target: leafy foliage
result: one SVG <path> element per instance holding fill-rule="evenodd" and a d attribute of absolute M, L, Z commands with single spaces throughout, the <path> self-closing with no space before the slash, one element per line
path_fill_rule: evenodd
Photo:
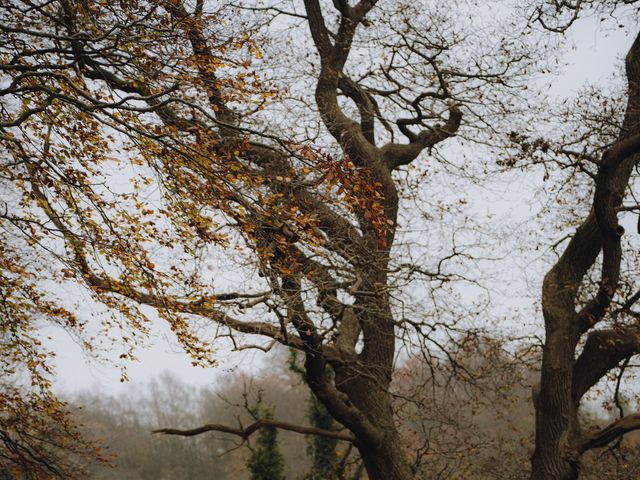
<path fill-rule="evenodd" d="M 74 424 L 65 404 L 54 398 L 11 385 L 3 381 L 0 385 L 0 478 L 12 479 L 16 478 L 43 479 L 68 479 L 83 478 L 86 473 L 86 467 L 93 462 L 107 461 L 97 446 L 84 439 Z"/>

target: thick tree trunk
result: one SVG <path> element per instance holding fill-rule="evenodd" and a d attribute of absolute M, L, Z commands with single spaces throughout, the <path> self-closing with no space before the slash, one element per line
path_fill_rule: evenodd
<path fill-rule="evenodd" d="M 337 368 L 336 373 L 336 387 L 362 412 L 381 435 L 381 439 L 377 443 L 364 441 L 359 442 L 358 448 L 370 480 L 402 480 L 415 478 L 405 453 L 395 421 L 392 396 L 389 392 L 393 368 L 395 337 L 394 323 L 388 299 L 384 293 L 376 297 L 366 296 L 358 298 L 364 342 L 364 347 L 358 362 L 345 368 Z M 377 278 L 383 286 L 386 281 L 384 274 Z M 364 288 L 366 292 L 375 286 L 371 284 Z"/>
<path fill-rule="evenodd" d="M 595 259 L 599 251 L 599 235 L 595 219 L 591 215 L 574 236 L 584 244 L 579 245 L 574 241 L 567 249 L 562 259 L 545 277 L 543 285 L 542 298 L 546 337 L 542 361 L 540 389 L 534 396 L 534 403 L 536 416 L 536 427 L 535 450 L 533 455 L 531 480 L 575 480 L 579 473 L 579 458 L 572 446 L 580 436 L 577 414 L 578 405 L 574 400 L 572 393 L 574 358 L 576 347 L 580 334 L 577 324 L 574 302 L 577 278 L 581 278 L 582 273 Z M 586 264 L 580 269 L 572 262 L 567 266 L 566 260 L 576 255 Z"/>
<path fill-rule="evenodd" d="M 341 390 L 349 392 L 349 398 L 369 419 L 376 429 L 382 433 L 382 437 L 379 442 L 375 443 L 363 441 L 359 443 L 358 448 L 370 480 L 401 480 L 414 478 L 399 435 L 395 422 L 392 403 L 392 397 L 388 391 L 382 391 L 378 382 L 366 376 L 361 376 L 353 379 L 346 385 L 342 385 Z"/>
<path fill-rule="evenodd" d="M 359 451 L 366 468 L 367 473 L 370 480 L 412 480 L 414 476 L 403 450 L 401 446 L 402 444 L 396 431 L 389 431 L 384 441 L 378 448 L 374 447 L 363 446 L 359 447 Z"/>
<path fill-rule="evenodd" d="M 375 369 L 368 369 L 359 371 L 350 367 L 343 369 L 336 369 L 335 381 L 337 389 L 348 398 L 350 404 L 363 414 L 379 436 L 360 435 L 355 431 L 358 449 L 370 480 L 402 480 L 414 478 L 410 464 L 405 454 L 400 436 L 395 423 L 392 401 L 392 395 L 389 393 L 387 375 L 378 376 Z M 349 423 L 340 418 L 340 413 L 332 410 L 331 405 L 327 403 L 325 405 L 330 412 L 345 424 Z"/>
<path fill-rule="evenodd" d="M 573 361 L 573 347 L 569 332 L 559 330 L 548 336 L 544 351 L 541 377 L 540 394 L 534 399 L 536 410 L 536 433 L 535 450 L 533 458 L 531 480 L 576 480 L 579 473 L 579 458 L 573 452 L 571 446 L 578 434 L 577 411 L 571 397 L 571 392 Z"/>

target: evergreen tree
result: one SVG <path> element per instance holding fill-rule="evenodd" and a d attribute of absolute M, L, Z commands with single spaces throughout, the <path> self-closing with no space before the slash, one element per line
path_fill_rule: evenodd
<path fill-rule="evenodd" d="M 284 458 L 279 448 L 277 440 L 277 430 L 275 427 L 267 426 L 261 428 L 258 433 L 256 442 L 247 461 L 247 466 L 251 474 L 251 480 L 285 480 L 284 469 Z M 272 419 L 272 412 L 262 408 L 259 403 L 255 410 L 256 415 L 261 414 L 260 418 L 267 419 Z"/>
<path fill-rule="evenodd" d="M 338 470 L 337 439 L 314 435 L 310 438 L 308 452 L 311 457 L 313 462 L 311 471 L 305 478 L 305 480 L 332 480 L 337 478 L 336 474 Z M 336 422 L 319 400 L 312 394 L 310 398 L 307 413 L 309 420 L 314 427 L 320 428 L 326 430 L 337 430 Z"/>
<path fill-rule="evenodd" d="M 357 461 L 355 470 L 347 464 L 347 458 L 351 452 L 350 448 L 345 452 L 339 452 L 339 443 L 337 439 L 314 435 L 308 437 L 308 445 L 307 452 L 312 460 L 311 470 L 300 480 L 359 480 L 363 472 L 363 465 L 361 461 Z M 322 404 L 312 392 L 308 401 L 307 416 L 312 426 L 321 429 L 331 431 L 339 431 L 341 427 L 330 414 L 323 404 Z M 290 370 L 300 375 L 306 383 L 306 378 L 304 370 L 299 364 L 297 352 L 293 350 L 290 353 L 289 366 Z M 333 377 L 333 371 L 328 367 L 326 375 Z"/>

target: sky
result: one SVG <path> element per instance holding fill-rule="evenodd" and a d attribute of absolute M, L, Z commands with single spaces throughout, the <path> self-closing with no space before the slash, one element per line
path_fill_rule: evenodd
<path fill-rule="evenodd" d="M 65 333 L 52 327 L 47 329 L 43 335 L 51 337 L 50 343 L 56 352 L 57 373 L 55 387 L 58 391 L 71 396 L 84 390 L 98 390 L 109 394 L 134 393 L 141 385 L 167 371 L 173 374 L 184 382 L 194 386 L 214 386 L 230 372 L 240 370 L 252 373 L 264 367 L 272 357 L 259 351 L 237 352 L 231 355 L 228 347 L 221 345 L 216 354 L 218 365 L 211 368 L 193 367 L 188 356 L 180 351 L 166 325 L 162 321 L 153 320 L 153 333 L 147 347 L 138 350 L 139 362 L 128 363 L 129 382 L 120 382 L 120 370 L 116 366 L 102 364 L 84 354 L 79 346 Z M 586 82 L 597 83 L 606 82 L 622 64 L 622 59 L 634 36 L 624 28 L 603 31 L 597 20 L 584 20 L 576 23 L 566 35 L 567 42 L 572 45 L 565 58 L 568 64 L 565 73 L 552 81 L 552 92 L 559 96 L 573 96 Z M 493 209 L 504 209 L 504 204 L 513 205 L 518 197 L 517 208 L 526 209 L 527 200 L 516 192 L 517 186 L 513 186 L 514 190 L 505 190 L 503 200 L 493 198 L 480 208 Z M 149 309 L 150 318 L 155 319 L 155 313 Z"/>

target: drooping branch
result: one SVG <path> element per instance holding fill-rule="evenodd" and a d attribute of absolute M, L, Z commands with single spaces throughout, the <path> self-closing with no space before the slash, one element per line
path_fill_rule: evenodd
<path fill-rule="evenodd" d="M 313 435 L 331 438 L 357 444 L 356 438 L 349 433 L 326 430 L 314 427 L 297 425 L 281 421 L 265 419 L 261 419 L 244 428 L 234 428 L 226 425 L 218 424 L 207 424 L 197 428 L 185 430 L 165 428 L 155 430 L 151 433 L 158 434 L 173 435 L 190 437 L 213 431 L 232 434 L 240 437 L 244 440 L 248 439 L 252 434 L 261 428 L 270 427 L 294 432 L 307 435 Z"/>
<path fill-rule="evenodd" d="M 275 325 L 264 322 L 246 322 L 234 318 L 214 306 L 220 300 L 214 296 L 204 297 L 191 301 L 183 301 L 171 296 L 139 291 L 127 283 L 119 281 L 104 274 L 99 275 L 92 269 L 85 255 L 82 241 L 63 223 L 62 218 L 54 209 L 45 195 L 38 187 L 34 185 L 33 192 L 39 204 L 49 219 L 63 235 L 74 256 L 74 266 L 79 269 L 80 273 L 87 284 L 99 291 L 113 293 L 130 299 L 138 303 L 146 305 L 162 310 L 196 315 L 207 318 L 240 333 L 266 336 L 276 340 L 284 345 L 299 349 L 303 348 L 302 340 L 293 335 L 284 335 L 281 329 Z"/>

